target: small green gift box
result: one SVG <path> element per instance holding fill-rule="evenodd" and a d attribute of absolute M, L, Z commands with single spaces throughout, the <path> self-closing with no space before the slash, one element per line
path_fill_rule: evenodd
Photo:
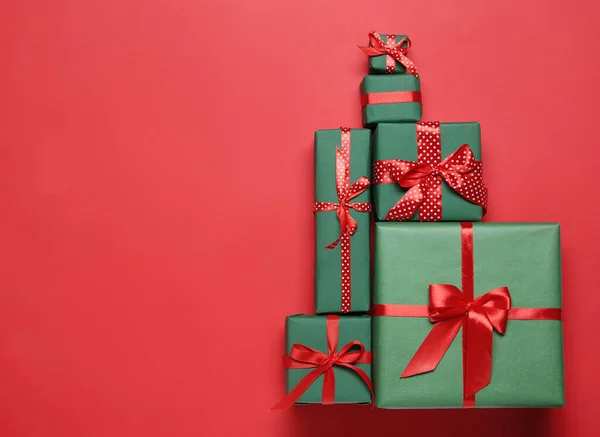
<path fill-rule="evenodd" d="M 339 404 L 368 403 L 372 402 L 371 367 L 371 320 L 369 316 L 361 315 L 295 315 L 286 317 L 285 355 L 283 359 L 286 377 L 287 396 L 272 409 L 285 409 L 294 404 Z"/>
<path fill-rule="evenodd" d="M 373 138 L 373 202 L 377 220 L 382 221 L 404 221 L 408 220 L 431 221 L 479 221 L 484 214 L 487 206 L 487 190 L 483 182 L 481 155 L 480 126 L 478 122 L 454 123 L 433 122 L 404 123 L 400 124 L 382 123 L 377 126 Z"/>
<path fill-rule="evenodd" d="M 406 67 L 391 56 L 386 54 L 371 56 L 369 59 L 370 74 L 406 74 Z M 378 34 L 380 40 L 384 47 L 390 48 L 394 48 L 405 53 L 406 54 L 410 46 L 410 41 L 407 35 L 381 34 Z M 371 48 L 373 45 L 371 42 Z"/>
<path fill-rule="evenodd" d="M 419 78 L 413 75 L 406 74 L 398 75 L 371 75 L 365 76 L 360 86 L 363 126 L 368 127 L 374 127 L 379 123 L 415 122 L 421 120 L 422 112 L 420 82 Z"/>
<path fill-rule="evenodd" d="M 374 386 L 377 394 L 376 405 L 381 408 L 527 407 L 558 407 L 564 404 L 561 304 L 561 262 L 559 225 L 555 223 L 377 223 L 375 233 L 374 294 L 373 316 Z"/>
<path fill-rule="evenodd" d="M 343 128 L 331 130 L 319 130 L 315 132 L 315 204 L 314 208 L 316 224 L 315 280 L 315 312 L 320 313 L 353 312 L 363 312 L 368 310 L 370 305 L 370 210 L 370 130 Z"/>

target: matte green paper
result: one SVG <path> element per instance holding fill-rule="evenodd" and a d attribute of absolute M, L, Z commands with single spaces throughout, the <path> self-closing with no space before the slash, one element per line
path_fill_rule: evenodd
<path fill-rule="evenodd" d="M 315 270 L 315 312 L 320 313 L 339 313 L 341 309 L 342 293 L 340 244 L 332 250 L 325 249 L 340 236 L 340 222 L 335 211 L 315 213 L 316 227 Z M 357 222 L 358 228 L 350 240 L 351 270 L 351 312 L 361 312 L 368 311 L 370 304 L 370 213 L 350 210 L 350 214 Z M 326 202 L 338 202 L 336 187 L 336 150 L 340 145 L 341 129 L 333 130 L 316 130 L 315 135 L 315 201 Z M 366 129 L 351 129 L 350 184 L 363 176 L 371 180 L 370 140 L 371 132 Z M 370 187 L 365 192 L 354 198 L 351 202 L 370 202 Z"/>
<path fill-rule="evenodd" d="M 416 123 L 393 124 L 389 123 L 382 123 L 377 126 L 373 138 L 373 161 L 398 159 L 408 161 L 418 161 Z M 463 144 L 468 144 L 477 160 L 482 160 L 480 126 L 478 122 L 465 122 L 463 123 L 440 123 L 442 160 L 454 152 Z M 442 185 L 442 221 L 480 221 L 483 214 L 483 208 L 464 199 L 453 190 L 443 180 Z M 373 186 L 373 203 L 377 219 L 383 221 L 389 211 L 401 198 L 408 190 L 395 183 L 391 184 L 377 184 Z M 417 220 L 418 216 L 417 212 L 411 220 Z"/>
<path fill-rule="evenodd" d="M 370 127 L 374 127 L 379 123 L 388 122 L 392 123 L 401 122 L 415 122 L 420 120 L 422 115 L 422 107 L 421 102 L 370 104 L 364 106 L 362 110 L 363 126 Z M 384 92 L 409 91 L 420 91 L 420 79 L 410 74 L 400 74 L 398 75 L 371 75 L 365 76 L 360 86 L 361 96 L 365 94 Z"/>
<path fill-rule="evenodd" d="M 326 315 L 295 315 L 286 317 L 286 336 L 285 353 L 289 356 L 293 344 L 302 344 L 327 354 Z M 340 366 L 333 366 L 335 377 L 335 403 L 371 403 L 370 391 L 358 374 L 351 370 Z M 339 336 L 337 352 L 351 341 L 360 341 L 365 347 L 366 352 L 371 350 L 371 317 L 362 315 L 344 315 L 339 317 Z M 307 389 L 296 404 L 321 403 L 322 398 L 323 374 Z M 286 369 L 286 388 L 288 394 L 304 377 L 314 369 Z M 371 364 L 355 364 L 360 368 L 371 378 Z"/>
<path fill-rule="evenodd" d="M 559 224 L 554 223 L 473 223 L 475 297 L 501 286 L 508 286 L 514 308 L 561 308 L 561 265 Z M 377 223 L 375 233 L 374 304 L 428 304 L 428 288 L 430 284 L 443 283 L 461 287 L 461 223 Z M 506 333 L 501 335 L 493 331 L 493 356 L 491 384 L 476 394 L 476 407 L 559 407 L 564 405 L 562 322 L 554 320 L 508 320 Z M 400 375 L 433 326 L 427 318 L 397 317 L 373 317 L 374 379 L 377 408 L 458 408 L 462 406 L 462 339 L 459 333 L 435 370 L 428 373 L 400 379 Z"/>

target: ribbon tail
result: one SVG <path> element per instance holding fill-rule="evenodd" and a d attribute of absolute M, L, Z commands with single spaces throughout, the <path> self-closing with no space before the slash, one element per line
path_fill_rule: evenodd
<path fill-rule="evenodd" d="M 297 402 L 297 401 L 311 385 L 315 382 L 318 377 L 326 371 L 326 366 L 321 366 L 308 373 L 280 402 L 279 402 L 271 408 L 271 411 L 276 410 L 284 410 L 289 408 Z"/>
<path fill-rule="evenodd" d="M 374 405 L 373 403 L 375 398 L 372 382 L 366 372 L 359 368 L 351 364 L 345 363 L 338 363 L 338 365 L 343 366 L 352 370 L 358 374 L 359 376 L 364 382 L 368 388 L 370 392 L 371 396 L 371 404 Z"/>
<path fill-rule="evenodd" d="M 343 235 L 337 238 L 334 242 L 324 248 L 328 249 L 326 250 L 331 250 L 335 249 L 335 248 L 340 242 L 343 236 Z"/>
<path fill-rule="evenodd" d="M 372 208 L 371 204 L 367 202 L 358 202 L 348 205 L 354 210 L 360 212 L 371 212 Z"/>
<path fill-rule="evenodd" d="M 335 401 L 335 378 L 334 369 L 331 367 L 325 371 L 323 382 L 322 393 L 322 405 L 332 405 Z"/>
<path fill-rule="evenodd" d="M 404 378 L 432 371 L 436 368 L 452 342 L 458 333 L 463 320 L 459 318 L 438 322 L 434 326 L 402 373 L 400 378 Z"/>
<path fill-rule="evenodd" d="M 465 397 L 471 397 L 491 383 L 493 329 L 485 314 L 471 311 L 468 318 L 467 341 L 468 346 L 466 354 L 464 393 Z"/>
<path fill-rule="evenodd" d="M 373 47 L 358 46 L 361 50 L 370 56 L 376 56 L 384 54 L 379 50 Z"/>
<path fill-rule="evenodd" d="M 423 201 L 424 195 L 419 185 L 415 185 L 414 187 L 410 188 L 398 202 L 389 211 L 385 218 L 386 221 L 401 221 L 408 220 L 415 215 L 417 210 Z"/>
<path fill-rule="evenodd" d="M 353 220 L 350 216 L 349 212 L 345 208 L 342 210 L 338 209 L 337 215 L 340 222 L 340 236 L 332 243 L 325 248 L 328 250 L 333 250 L 340 242 L 344 236 L 350 232 L 349 228 Z"/>

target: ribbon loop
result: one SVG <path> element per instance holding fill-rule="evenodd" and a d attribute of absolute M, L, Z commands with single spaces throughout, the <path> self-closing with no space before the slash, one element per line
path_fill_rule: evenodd
<path fill-rule="evenodd" d="M 378 33 L 373 31 L 368 34 L 369 40 L 369 46 L 367 47 L 359 46 L 359 48 L 369 56 L 376 56 L 385 55 L 400 63 L 406 68 L 406 72 L 415 76 L 418 77 L 416 65 L 406 56 L 411 46 L 411 40 L 407 37 L 398 42 L 395 42 L 395 35 L 387 35 L 387 45 Z M 388 65 L 385 72 L 394 73 L 396 68 Z"/>

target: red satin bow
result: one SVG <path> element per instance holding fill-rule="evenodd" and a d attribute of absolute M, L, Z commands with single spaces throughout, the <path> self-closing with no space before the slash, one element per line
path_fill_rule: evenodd
<path fill-rule="evenodd" d="M 429 321 L 436 323 L 415 354 L 401 375 L 402 378 L 433 371 L 441 360 L 460 329 L 466 323 L 467 336 L 464 368 L 466 369 L 464 385 L 465 389 L 464 396 L 471 397 L 489 384 L 491 379 L 493 329 L 504 335 L 511 303 L 511 297 L 507 287 L 498 288 L 469 301 L 457 287 L 447 284 L 432 284 L 429 289 L 430 304 L 429 309 Z"/>
<path fill-rule="evenodd" d="M 393 43 L 388 40 L 387 45 L 376 31 L 369 32 L 369 38 L 370 46 L 366 47 L 360 46 L 358 47 L 370 56 L 374 56 L 385 55 L 389 56 L 403 65 L 406 69 L 407 73 L 418 77 L 418 74 L 416 66 L 406 55 L 410 48 L 411 42 L 409 38 L 404 38 L 400 41 L 396 43 Z M 406 43 L 405 47 L 402 46 Z"/>
<path fill-rule="evenodd" d="M 316 380 L 320 375 L 324 374 L 322 393 L 322 404 L 333 404 L 335 395 L 335 376 L 333 368 L 334 365 L 345 367 L 357 373 L 369 388 L 373 399 L 373 389 L 369 376 L 361 369 L 353 364 L 371 364 L 371 351 L 365 351 L 364 345 L 359 341 L 351 341 L 337 352 L 339 331 L 339 316 L 328 315 L 326 323 L 328 350 L 327 354 L 304 345 L 294 344 L 291 349 L 290 356 L 283 356 L 284 368 L 288 369 L 315 368 L 309 373 L 278 403 L 271 410 L 280 410 L 290 408 Z"/>
<path fill-rule="evenodd" d="M 477 161 L 468 144 L 464 144 L 438 164 L 423 163 L 399 160 L 386 161 L 382 164 L 387 166 L 387 174 L 403 188 L 410 188 L 395 206 L 391 208 L 387 215 L 385 220 L 403 221 L 412 218 L 423 202 L 428 201 L 431 205 L 429 215 L 425 217 L 441 220 L 441 203 L 434 200 L 441 197 L 441 181 L 444 180 L 454 191 L 467 200 L 483 207 L 485 213 L 486 206 L 485 197 L 486 189 L 481 176 L 481 162 Z M 375 171 L 380 172 L 381 161 L 375 163 Z"/>

